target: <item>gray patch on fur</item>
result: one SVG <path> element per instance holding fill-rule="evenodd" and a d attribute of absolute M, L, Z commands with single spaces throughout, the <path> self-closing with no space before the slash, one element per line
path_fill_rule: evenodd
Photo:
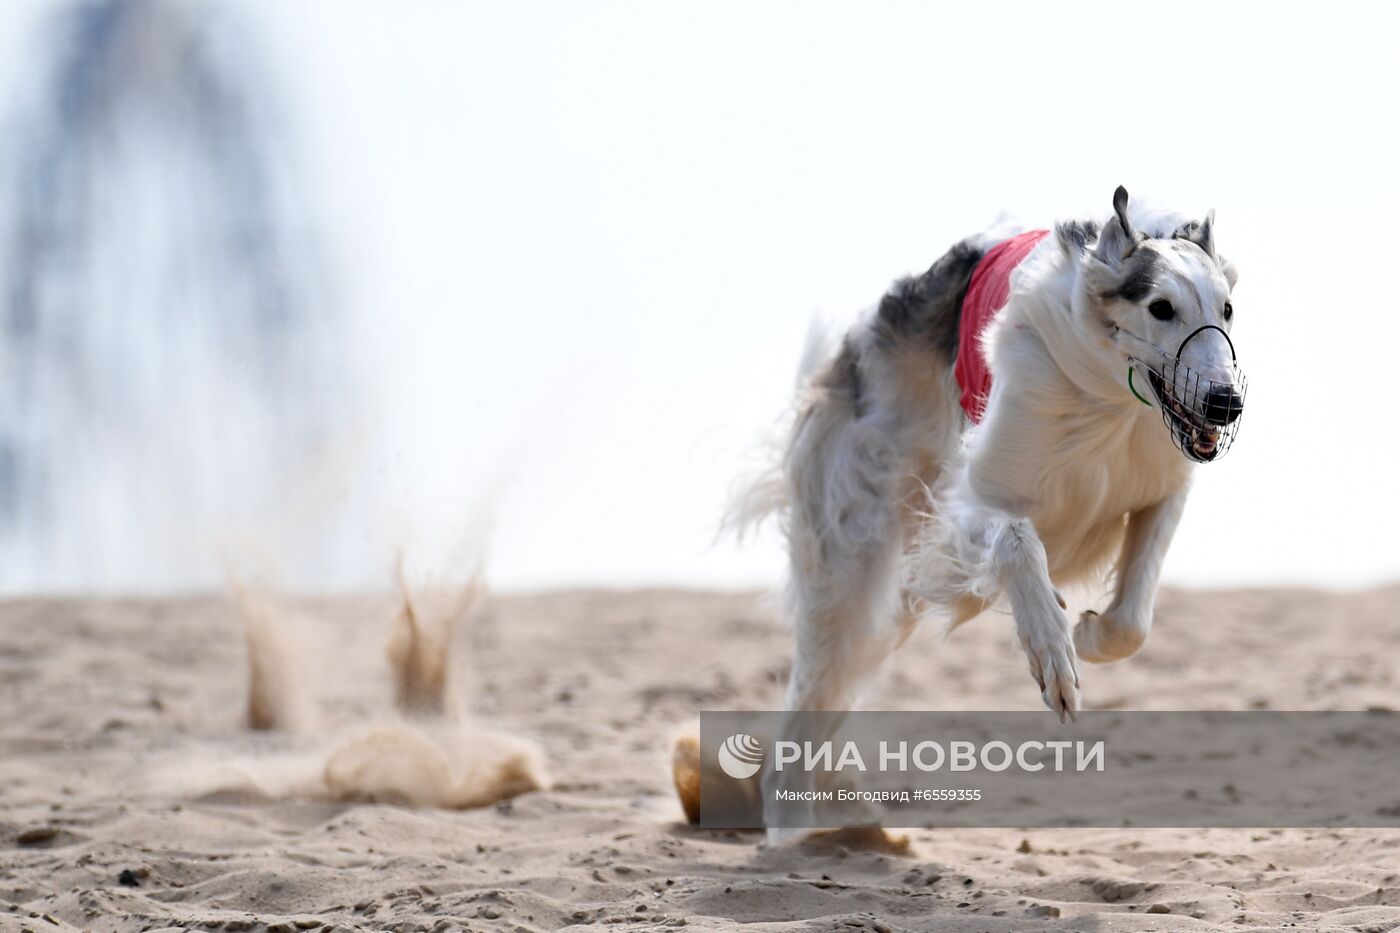
<path fill-rule="evenodd" d="M 816 380 L 817 385 L 832 395 L 845 399 L 850 405 L 857 419 L 863 414 L 865 408 L 863 379 L 859 366 L 859 352 L 851 338 L 847 337 L 843 342 L 839 353 L 829 366 Z"/>
<path fill-rule="evenodd" d="M 1151 249 L 1138 249 L 1126 260 L 1122 278 L 1117 286 L 1106 293 L 1104 297 L 1117 297 L 1130 302 L 1139 302 L 1155 288 L 1165 270 L 1164 265 L 1160 258 Z"/>
<path fill-rule="evenodd" d="M 1058 223 L 1055 228 L 1056 237 L 1068 254 L 1072 256 L 1084 252 L 1089 244 L 1098 238 L 1100 229 L 1099 224 L 1092 220 L 1071 220 Z"/>
<path fill-rule="evenodd" d="M 985 253 L 987 245 L 978 238 L 969 238 L 956 243 L 922 275 L 907 277 L 896 282 L 881 300 L 874 327 L 876 341 L 883 347 L 899 344 L 941 351 L 952 361 L 957 351 L 962 303 L 968 289 L 973 272 Z"/>

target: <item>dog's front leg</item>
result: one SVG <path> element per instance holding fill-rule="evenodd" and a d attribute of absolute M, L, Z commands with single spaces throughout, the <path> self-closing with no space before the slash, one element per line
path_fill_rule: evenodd
<path fill-rule="evenodd" d="M 1043 701 L 1062 719 L 1073 718 L 1079 707 L 1079 680 L 1069 622 L 1061 607 L 1060 598 L 1049 577 L 1046 553 L 1031 521 L 1024 517 L 1007 516 L 1008 520 L 999 524 L 990 543 L 993 571 L 1010 601 L 1020 643 L 1027 656 L 1031 672 L 1041 688 Z"/>
<path fill-rule="evenodd" d="M 1165 556 L 1184 509 L 1187 493 L 1183 490 L 1151 506 L 1131 514 L 1117 572 L 1117 585 L 1114 599 L 1102 614 L 1091 611 L 1083 612 L 1074 633 L 1075 644 L 1079 657 L 1091 662 L 1109 662 L 1130 656 L 1144 644 L 1152 623 L 1155 592 Z"/>

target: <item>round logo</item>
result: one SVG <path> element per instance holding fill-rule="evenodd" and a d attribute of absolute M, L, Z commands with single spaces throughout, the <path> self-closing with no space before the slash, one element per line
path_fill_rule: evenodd
<path fill-rule="evenodd" d="M 721 746 L 718 752 L 718 758 L 721 769 L 730 777 L 739 780 L 751 777 L 761 768 L 764 758 L 762 744 L 751 735 L 740 733 L 729 736 Z"/>

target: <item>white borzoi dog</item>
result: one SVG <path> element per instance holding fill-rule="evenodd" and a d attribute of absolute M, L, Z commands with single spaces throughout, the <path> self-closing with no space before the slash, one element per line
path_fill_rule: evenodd
<path fill-rule="evenodd" d="M 1107 663 L 1140 649 L 1150 629 L 1159 570 L 1184 507 L 1193 463 L 1214 460 L 1231 441 L 1243 408 L 1244 390 L 1231 343 L 1233 267 L 1215 252 L 1211 215 L 1198 222 L 1140 207 L 1119 187 L 1107 222 L 1074 221 L 1016 239 L 1029 251 L 1010 268 L 1009 294 L 984 333 L 968 340 L 965 299 L 1005 238 L 985 233 L 957 244 L 924 274 L 896 282 L 877 308 L 849 331 L 839 349 L 809 365 L 783 462 L 737 508 L 741 522 L 778 511 L 790 546 L 790 606 L 796 628 L 796 649 L 786 702 L 788 710 L 848 710 L 921 617 L 936 613 L 955 628 L 1005 596 L 1041 698 L 1062 720 L 1080 707 L 1078 660 Z M 1085 612 L 1072 627 L 1059 588 L 1101 577 L 1116 566 L 1114 595 L 1103 612 Z M 983 361 L 958 357 L 980 351 L 990 371 L 990 391 L 966 408 L 969 390 L 956 376 Z"/>

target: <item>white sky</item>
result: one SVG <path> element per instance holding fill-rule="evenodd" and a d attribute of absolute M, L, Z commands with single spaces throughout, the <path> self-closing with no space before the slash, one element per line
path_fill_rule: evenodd
<path fill-rule="evenodd" d="M 1216 207 L 1218 244 L 1240 266 L 1235 341 L 1250 382 L 1249 410 L 1230 456 L 1203 469 L 1168 564 L 1168 579 L 1195 584 L 1291 583 L 1353 585 L 1400 576 L 1393 477 L 1400 447 L 1389 402 L 1400 329 L 1391 277 L 1400 196 L 1396 12 L 1380 5 L 1070 4 L 363 3 L 253 3 L 249 20 L 280 75 L 301 163 L 361 334 L 374 402 L 363 410 L 375 472 L 393 492 L 383 534 L 421 543 L 450 539 L 479 502 L 491 501 L 490 574 L 498 587 L 599 583 L 772 584 L 783 566 L 776 533 L 744 549 L 712 541 L 728 484 L 786 404 L 805 329 L 814 316 L 843 322 L 876 300 L 892 278 L 925 267 L 951 243 L 1008 211 L 1032 223 L 1106 211 L 1115 185 L 1196 213 Z M 14 81 L 22 14 L 0 18 L 0 60 Z"/>

